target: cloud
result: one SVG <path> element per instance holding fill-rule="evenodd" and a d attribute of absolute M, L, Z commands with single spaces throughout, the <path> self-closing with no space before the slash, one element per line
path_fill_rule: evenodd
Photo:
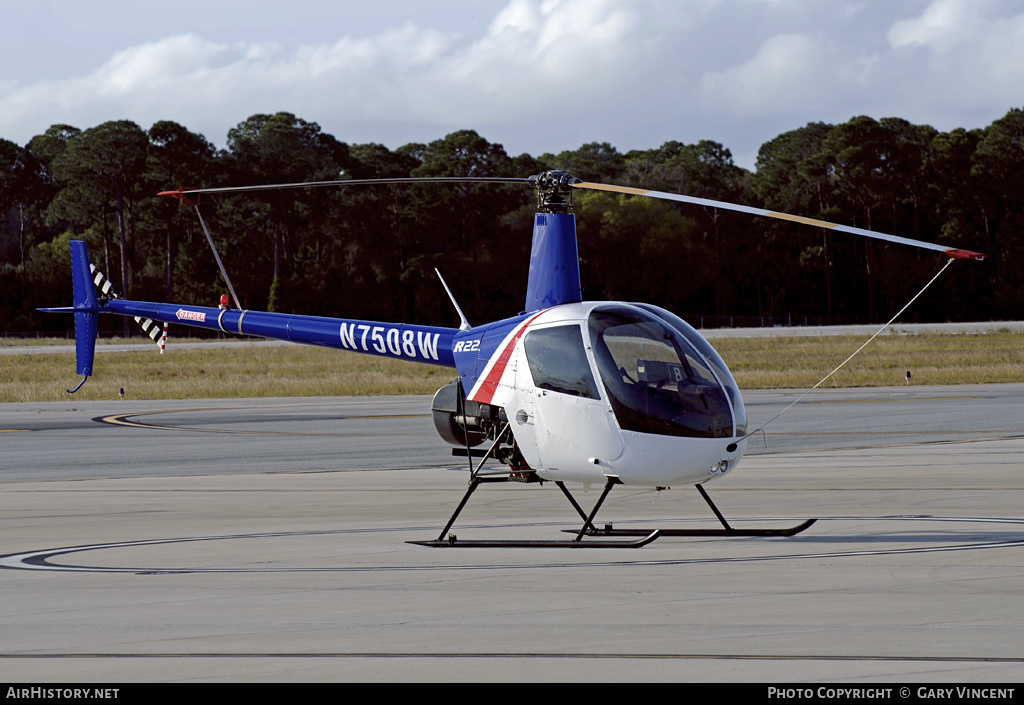
<path fill-rule="evenodd" d="M 617 60 L 627 63 L 634 15 L 611 0 L 512 0 L 496 15 L 483 36 L 465 39 L 456 34 L 406 24 L 365 37 L 343 37 L 333 43 L 303 44 L 287 52 L 278 44 L 220 43 L 192 34 L 177 35 L 119 50 L 97 69 L 83 76 L 11 88 L 0 95 L 0 134 L 28 121 L 39 121 L 34 131 L 41 132 L 49 123 L 121 118 L 127 115 L 141 123 L 174 118 L 187 125 L 221 123 L 218 136 L 253 112 L 281 110 L 335 117 L 338 121 L 419 120 L 470 125 L 475 120 L 500 119 L 503 114 L 530 112 L 550 102 L 549 92 L 580 93 L 601 84 Z"/>
<path fill-rule="evenodd" d="M 937 0 L 929 5 L 920 16 L 895 22 L 888 33 L 889 40 L 894 48 L 917 45 L 929 47 L 938 52 L 945 52 L 958 45 L 973 44 L 976 40 L 985 23 L 978 13 L 982 3 L 977 0 Z"/>
<path fill-rule="evenodd" d="M 979 110 L 1008 109 L 1021 104 L 1021 87 L 1024 83 L 1024 10 L 1006 11 L 1008 5 L 987 0 L 933 0 L 919 15 L 893 23 L 887 36 L 895 57 L 899 59 L 902 74 L 907 77 L 908 98 L 917 100 L 919 105 L 949 113 L 970 109 Z"/>
<path fill-rule="evenodd" d="M 590 141 L 609 141 L 621 150 L 655 147 L 667 140 L 723 142 L 748 167 L 761 142 L 811 121 L 844 121 L 855 115 L 898 116 L 944 128 L 983 126 L 1020 102 L 1020 86 L 1024 84 L 1024 13 L 1004 0 L 906 0 L 900 3 L 867 4 L 859 0 L 710 0 L 622 2 L 615 0 L 509 0 L 474 7 L 475 21 L 462 23 L 464 4 L 438 19 L 420 13 L 420 22 L 401 20 L 335 37 L 319 29 L 317 40 L 301 38 L 307 24 L 263 15 L 259 24 L 280 23 L 282 41 L 255 41 L 274 36 L 241 17 L 212 29 L 153 36 L 151 21 L 129 46 L 116 47 L 102 61 L 56 81 L 0 81 L 0 136 L 23 143 L 56 122 L 86 128 L 108 120 L 131 119 L 145 128 L 158 120 L 175 120 L 223 146 L 227 131 L 254 113 L 290 111 L 348 142 L 381 142 L 391 146 L 438 138 L 456 129 L 471 128 L 515 152 L 563 151 Z"/>
<path fill-rule="evenodd" d="M 742 113 L 789 112 L 798 103 L 804 104 L 815 99 L 815 87 L 820 81 L 820 72 L 827 53 L 811 37 L 800 34 L 781 34 L 768 38 L 750 60 L 724 70 L 708 72 L 701 78 L 700 89 L 705 102 L 728 106 L 731 110 Z"/>
<path fill-rule="evenodd" d="M 202 74 L 211 63 L 215 61 L 227 51 L 226 46 L 203 40 L 194 34 L 186 34 L 130 48 L 116 53 L 104 65 L 80 81 L 69 81 L 64 84 L 70 89 L 78 88 L 95 88 L 100 96 L 123 95 L 139 92 L 158 91 L 184 78 L 194 78 Z M 253 52 L 253 48 L 246 48 L 247 53 Z"/>
<path fill-rule="evenodd" d="M 564 0 L 560 1 L 512 0 L 494 19 L 483 36 L 451 52 L 437 65 L 436 83 L 458 90 L 470 88 L 499 96 L 515 90 L 517 99 L 536 100 L 535 96 L 549 90 L 569 90 L 580 81 L 600 82 L 603 69 L 629 54 L 637 19 L 629 9 L 609 0 Z"/>

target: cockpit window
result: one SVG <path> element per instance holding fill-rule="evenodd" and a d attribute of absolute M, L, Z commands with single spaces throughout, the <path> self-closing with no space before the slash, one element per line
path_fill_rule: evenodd
<path fill-rule="evenodd" d="M 677 331 L 654 316 L 623 307 L 595 309 L 590 315 L 589 330 L 599 370 L 621 429 L 663 435 L 698 437 L 732 437 L 734 429 L 730 406 L 725 392 L 704 361 Z"/>
<path fill-rule="evenodd" d="M 683 334 L 689 343 L 694 346 L 702 357 L 710 364 L 718 379 L 725 388 L 732 406 L 736 427 L 736 434 L 741 436 L 746 434 L 747 425 L 744 405 L 736 381 L 720 356 L 708 342 L 691 326 L 678 316 L 662 308 L 648 304 L 635 304 L 639 307 L 657 316 Z"/>
<path fill-rule="evenodd" d="M 531 374 L 536 387 L 564 394 L 595 399 L 601 399 L 586 353 L 582 331 L 577 324 L 532 330 L 525 337 L 524 346 Z"/>

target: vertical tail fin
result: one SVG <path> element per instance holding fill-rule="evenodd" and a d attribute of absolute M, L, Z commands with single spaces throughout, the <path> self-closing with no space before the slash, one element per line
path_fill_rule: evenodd
<path fill-rule="evenodd" d="M 81 241 L 72 241 L 70 245 L 72 270 L 75 324 L 76 354 L 77 372 L 84 377 L 91 376 L 93 366 L 98 324 L 99 306 L 95 287 L 91 276 L 88 256 L 85 243 Z"/>
<path fill-rule="evenodd" d="M 537 311 L 561 304 L 581 301 L 581 287 L 574 215 L 570 213 L 539 213 L 535 216 L 525 309 L 526 312 Z"/>

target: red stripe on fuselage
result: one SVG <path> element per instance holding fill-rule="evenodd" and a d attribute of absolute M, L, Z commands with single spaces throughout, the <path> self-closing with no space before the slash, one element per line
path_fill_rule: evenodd
<path fill-rule="evenodd" d="M 478 385 L 476 392 L 470 396 L 470 400 L 482 403 L 490 403 L 497 389 L 499 381 L 503 375 L 516 344 L 528 327 L 544 310 L 529 319 L 515 332 L 502 349 L 497 359 L 485 377 Z"/>

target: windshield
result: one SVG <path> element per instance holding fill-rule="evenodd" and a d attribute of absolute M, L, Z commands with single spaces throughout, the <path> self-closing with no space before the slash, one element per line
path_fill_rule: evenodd
<path fill-rule="evenodd" d="M 705 361 L 678 330 L 653 315 L 625 307 L 607 307 L 593 310 L 589 320 L 589 331 L 599 370 L 621 429 L 663 435 L 724 438 L 733 436 L 733 421 L 726 393 Z"/>
<path fill-rule="evenodd" d="M 746 434 L 747 423 L 744 405 L 736 381 L 720 356 L 704 337 L 680 317 L 662 308 L 648 304 L 636 304 L 640 307 L 654 314 L 659 317 L 684 335 L 688 342 L 692 344 L 712 368 L 718 380 L 726 390 L 731 403 L 736 425 L 736 434 L 741 436 Z"/>

